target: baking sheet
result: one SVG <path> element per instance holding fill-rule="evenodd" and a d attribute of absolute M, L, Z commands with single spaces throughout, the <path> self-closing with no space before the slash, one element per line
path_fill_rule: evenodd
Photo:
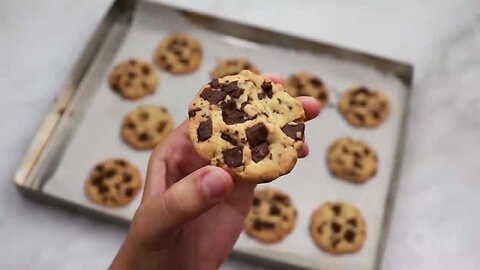
<path fill-rule="evenodd" d="M 90 169 L 98 162 L 111 157 L 125 157 L 137 166 L 144 176 L 150 151 L 136 151 L 124 144 L 119 135 L 120 124 L 124 114 L 141 104 L 160 104 L 167 107 L 178 126 L 186 117 L 188 105 L 201 85 L 209 81 L 209 73 L 219 59 L 230 57 L 245 57 L 256 63 L 262 72 L 274 72 L 285 77 L 292 72 L 307 70 L 318 74 L 331 88 L 330 96 L 333 102 L 337 99 L 334 93 L 339 93 L 348 87 L 361 84 L 384 90 L 392 104 L 390 118 L 378 129 L 356 129 L 347 124 L 335 109 L 327 108 L 314 120 L 307 124 L 306 139 L 310 147 L 310 156 L 298 162 L 292 173 L 264 186 L 274 186 L 289 193 L 298 210 L 297 224 L 291 234 L 280 243 L 269 245 L 260 244 L 242 234 L 234 249 L 254 254 L 263 254 L 321 269 L 373 269 L 376 260 L 377 248 L 381 235 L 385 203 L 391 178 L 395 154 L 408 89 L 396 77 L 362 65 L 325 56 L 315 55 L 305 51 L 296 51 L 270 46 L 259 45 L 255 43 L 217 34 L 198 27 L 187 20 L 176 11 L 156 4 L 140 2 L 134 16 L 134 20 L 125 40 L 105 76 L 116 63 L 128 58 L 137 58 L 149 61 L 159 40 L 173 32 L 185 32 L 200 40 L 204 49 L 204 59 L 200 69 L 189 75 L 176 76 L 160 71 L 160 83 L 156 95 L 134 102 L 123 100 L 109 89 L 106 79 L 99 86 L 82 120 L 53 176 L 46 183 L 43 190 L 47 194 L 124 219 L 130 219 L 139 203 L 139 196 L 125 208 L 109 209 L 92 204 L 85 196 L 83 186 Z M 328 254 L 318 249 L 311 240 L 308 230 L 309 216 L 316 207 L 327 200 L 342 200 L 356 205 L 362 212 L 367 222 L 367 239 L 363 248 L 355 254 L 338 256 Z M 334 179 L 329 175 L 324 159 L 327 147 L 336 139 L 343 136 L 350 136 L 365 140 L 376 149 L 380 160 L 378 174 L 364 185 L 356 185 Z"/>

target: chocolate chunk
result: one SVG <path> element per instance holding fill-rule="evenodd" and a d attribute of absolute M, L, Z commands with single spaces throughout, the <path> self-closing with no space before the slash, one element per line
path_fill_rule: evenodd
<path fill-rule="evenodd" d="M 364 149 L 364 153 L 365 155 L 369 155 L 370 153 L 370 152 L 369 148 L 365 147 Z"/>
<path fill-rule="evenodd" d="M 317 87 L 321 87 L 322 85 L 322 81 L 317 78 L 312 78 L 308 81 L 314 86 Z"/>
<path fill-rule="evenodd" d="M 124 173 L 123 176 L 122 182 L 123 181 L 125 183 L 127 183 L 131 181 L 132 179 L 132 175 L 128 173 Z"/>
<path fill-rule="evenodd" d="M 361 164 L 360 160 L 355 159 L 353 163 L 354 167 L 359 168 L 359 169 L 363 168 L 362 164 Z"/>
<path fill-rule="evenodd" d="M 166 55 L 163 55 L 163 53 L 160 57 L 161 62 L 162 61 L 166 61 Z"/>
<path fill-rule="evenodd" d="M 190 59 L 186 58 L 181 57 L 180 59 L 179 57 L 179 62 L 183 64 L 184 65 L 188 65 L 189 64 L 189 60 Z"/>
<path fill-rule="evenodd" d="M 349 152 L 349 151 L 348 147 L 344 145 L 343 147 L 342 145 L 342 152 L 346 154 L 350 153 Z"/>
<path fill-rule="evenodd" d="M 348 242 L 353 243 L 355 239 L 356 235 L 352 230 L 347 230 L 344 235 L 344 237 Z"/>
<path fill-rule="evenodd" d="M 255 207 L 260 205 L 260 200 L 256 197 L 254 197 L 253 200 L 253 206 L 255 206 Z"/>
<path fill-rule="evenodd" d="M 243 150 L 242 146 L 236 146 L 238 147 L 231 148 L 223 151 L 222 153 L 226 164 L 230 167 L 238 167 L 242 165 L 243 157 Z"/>
<path fill-rule="evenodd" d="M 246 132 L 247 141 L 251 147 L 254 147 L 263 143 L 266 142 L 268 135 L 268 130 L 266 126 L 262 123 L 259 123 L 251 127 L 248 127 L 245 132 Z"/>
<path fill-rule="evenodd" d="M 221 101 L 224 100 L 227 94 L 226 93 L 222 91 L 218 91 L 214 90 L 211 88 L 205 88 L 200 95 L 203 99 L 207 100 L 212 103 L 217 104 Z"/>
<path fill-rule="evenodd" d="M 280 215 L 281 211 L 276 205 L 272 205 L 270 208 L 269 214 L 275 216 Z"/>
<path fill-rule="evenodd" d="M 332 209 L 336 216 L 340 215 L 341 211 L 341 206 L 339 205 L 333 205 Z"/>
<path fill-rule="evenodd" d="M 96 166 L 95 169 L 96 171 L 100 172 L 100 173 L 104 171 L 105 167 L 103 164 L 100 164 Z"/>
<path fill-rule="evenodd" d="M 150 71 L 150 67 L 146 65 L 145 64 L 142 68 L 142 71 L 144 75 L 149 75 L 151 70 Z"/>
<path fill-rule="evenodd" d="M 295 124 L 288 124 L 283 127 L 282 126 L 282 131 L 289 137 L 295 140 L 303 140 L 305 125 L 302 123 L 299 123 Z"/>
<path fill-rule="evenodd" d="M 360 152 L 356 151 L 354 151 L 353 154 L 356 159 L 360 159 L 361 157 L 361 156 Z"/>
<path fill-rule="evenodd" d="M 273 88 L 272 83 L 268 81 L 264 81 L 261 86 L 261 87 L 264 92 L 269 98 L 272 98 L 273 94 Z"/>
<path fill-rule="evenodd" d="M 284 195 L 278 194 L 277 194 L 273 196 L 272 199 L 273 200 L 278 202 L 281 203 L 286 206 L 290 206 L 290 202 L 289 198 Z"/>
<path fill-rule="evenodd" d="M 200 124 L 197 130 L 197 137 L 199 142 L 205 141 L 209 139 L 212 135 L 213 128 L 212 125 L 212 119 L 208 119 Z"/>
<path fill-rule="evenodd" d="M 251 65 L 247 63 L 246 62 L 243 66 L 243 70 L 244 69 L 250 70 L 251 69 Z"/>
<path fill-rule="evenodd" d="M 237 110 L 236 102 L 233 100 L 231 99 L 220 103 L 220 106 L 222 110 Z"/>
<path fill-rule="evenodd" d="M 109 178 L 110 178 L 116 175 L 117 173 L 117 171 L 112 169 L 110 169 L 106 171 L 105 170 L 104 177 Z"/>
<path fill-rule="evenodd" d="M 236 109 L 238 110 L 223 110 L 222 112 L 222 116 L 223 120 L 227 125 L 231 125 L 246 122 L 248 119 L 249 121 L 249 116 L 246 112 Z"/>
<path fill-rule="evenodd" d="M 148 133 L 146 132 L 142 132 L 142 133 L 138 135 L 138 140 L 141 141 L 146 141 L 150 139 L 150 137 Z"/>
<path fill-rule="evenodd" d="M 263 92 L 262 92 L 258 94 L 258 99 L 261 100 L 265 99 L 266 98 L 266 94 Z"/>
<path fill-rule="evenodd" d="M 266 221 L 262 223 L 263 228 L 264 228 L 268 230 L 273 229 L 275 226 L 275 224 L 271 222 Z"/>
<path fill-rule="evenodd" d="M 238 81 L 234 81 L 226 85 L 223 85 L 222 90 L 223 91 L 233 98 L 237 98 L 241 96 L 243 94 L 244 90 L 238 86 Z"/>
<path fill-rule="evenodd" d="M 223 133 L 222 132 L 221 137 L 222 139 L 226 141 L 231 143 L 232 145 L 236 146 L 238 143 L 235 138 L 231 137 L 229 134 Z"/>
<path fill-rule="evenodd" d="M 258 162 L 264 159 L 270 152 L 269 153 L 269 148 L 267 143 L 263 143 L 259 145 L 252 148 L 251 151 L 251 157 L 254 162 Z"/>
<path fill-rule="evenodd" d="M 202 111 L 201 110 L 200 108 L 194 108 L 196 109 L 189 110 L 188 115 L 189 115 L 189 119 L 190 118 L 196 117 L 195 116 L 198 111 Z"/>
<path fill-rule="evenodd" d="M 129 121 L 125 123 L 125 127 L 129 129 L 135 129 L 136 125 L 134 122 Z"/>
<path fill-rule="evenodd" d="M 359 121 L 363 123 L 365 120 L 365 119 L 364 115 L 359 113 L 355 113 L 354 115 Z"/>
<path fill-rule="evenodd" d="M 96 177 L 92 179 L 92 184 L 96 186 L 103 185 L 103 179 L 104 181 L 103 177 L 99 176 L 100 177 Z"/>
<path fill-rule="evenodd" d="M 317 228 L 317 232 L 320 234 L 323 234 L 323 230 L 322 226 L 318 226 Z"/>
<path fill-rule="evenodd" d="M 380 119 L 380 113 L 377 111 L 373 111 L 372 114 L 372 116 L 376 119 Z"/>
<path fill-rule="evenodd" d="M 366 87 L 362 86 L 363 87 L 360 87 L 356 90 L 355 91 L 353 94 L 355 95 L 358 94 L 368 94 L 369 92 L 369 91 Z"/>
<path fill-rule="evenodd" d="M 254 220 L 253 229 L 256 230 L 262 230 L 263 226 L 263 222 L 257 219 Z"/>
<path fill-rule="evenodd" d="M 126 162 L 123 160 L 118 159 L 114 161 L 116 164 L 122 167 L 125 167 L 126 166 Z"/>
<path fill-rule="evenodd" d="M 125 191 L 125 195 L 128 197 L 132 197 L 134 192 L 134 189 L 132 188 L 127 188 Z"/>
<path fill-rule="evenodd" d="M 149 113 L 147 112 L 142 112 L 139 114 L 139 118 L 142 120 L 147 120 L 149 117 Z"/>
<path fill-rule="evenodd" d="M 351 218 L 346 222 L 349 224 L 355 227 L 357 226 L 357 220 L 355 218 Z"/>
<path fill-rule="evenodd" d="M 164 131 L 166 124 L 166 122 L 164 121 L 162 121 L 158 123 L 156 131 L 160 133 Z"/>
<path fill-rule="evenodd" d="M 334 233 L 339 233 L 341 230 L 342 226 L 339 224 L 335 222 L 334 222 L 331 224 L 331 228 Z"/>
<path fill-rule="evenodd" d="M 217 89 L 221 89 L 222 85 L 222 83 L 220 83 L 218 79 L 213 79 L 209 84 L 212 88 Z"/>
<path fill-rule="evenodd" d="M 108 191 L 109 189 L 107 186 L 103 185 L 99 185 L 97 188 L 99 193 L 104 193 Z"/>

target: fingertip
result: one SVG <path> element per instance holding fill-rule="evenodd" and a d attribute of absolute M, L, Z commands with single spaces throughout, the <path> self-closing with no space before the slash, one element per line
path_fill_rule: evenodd
<path fill-rule="evenodd" d="M 319 115 L 321 108 L 321 104 L 319 101 L 312 97 L 306 96 L 301 96 L 296 98 L 302 105 L 304 109 L 307 121 L 315 118 Z"/>
<path fill-rule="evenodd" d="M 223 169 L 219 167 L 213 166 L 206 166 L 204 170 L 205 170 L 202 177 L 201 183 L 203 192 L 207 197 L 214 198 L 219 198 L 223 197 L 228 194 L 233 190 L 233 180 L 231 175 Z"/>
<path fill-rule="evenodd" d="M 284 84 L 284 79 L 277 74 L 271 73 L 266 73 L 264 74 L 263 75 L 263 76 L 268 78 L 269 79 L 273 82 L 275 83 Z"/>
<path fill-rule="evenodd" d="M 309 152 L 309 148 L 307 144 L 305 142 L 302 147 L 302 149 L 299 155 L 299 158 L 303 158 L 307 156 L 308 156 Z"/>

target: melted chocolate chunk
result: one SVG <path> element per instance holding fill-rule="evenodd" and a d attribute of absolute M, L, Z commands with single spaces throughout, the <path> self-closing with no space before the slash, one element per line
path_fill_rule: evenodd
<path fill-rule="evenodd" d="M 150 73 L 150 67 L 146 65 L 142 67 L 142 73 L 145 75 L 149 75 Z"/>
<path fill-rule="evenodd" d="M 103 185 L 104 180 L 103 177 L 99 176 L 100 177 L 96 177 L 92 179 L 92 184 L 96 186 Z"/>
<path fill-rule="evenodd" d="M 104 174 L 104 177 L 109 178 L 110 178 L 116 175 L 117 173 L 117 171 L 112 169 L 107 170 Z"/>
<path fill-rule="evenodd" d="M 359 113 L 355 113 L 354 115 L 359 121 L 363 123 L 365 120 L 365 119 L 364 115 Z"/>
<path fill-rule="evenodd" d="M 200 95 L 202 98 L 212 103 L 217 104 L 221 101 L 224 100 L 227 94 L 225 92 L 221 91 L 214 90 L 211 88 L 205 88 Z"/>
<path fill-rule="evenodd" d="M 164 121 L 162 121 L 158 123 L 157 128 L 158 129 L 156 129 L 158 133 L 159 133 L 163 132 L 166 126 L 166 122 Z"/>
<path fill-rule="evenodd" d="M 137 75 L 133 72 L 128 72 L 127 74 L 130 79 L 134 79 L 136 76 Z"/>
<path fill-rule="evenodd" d="M 375 119 L 380 119 L 380 117 L 381 117 L 379 112 L 378 111 L 374 111 L 373 110 L 372 115 Z"/>
<path fill-rule="evenodd" d="M 339 205 L 333 205 L 332 209 L 336 216 L 340 215 L 341 211 L 341 206 Z"/>
<path fill-rule="evenodd" d="M 277 194 L 273 196 L 272 199 L 273 200 L 278 202 L 281 203 L 286 206 L 290 206 L 290 202 L 289 198 L 284 195 L 278 194 Z"/>
<path fill-rule="evenodd" d="M 100 164 L 96 166 L 95 169 L 95 170 L 99 172 L 103 172 L 103 171 L 105 168 L 106 167 L 102 164 Z"/>
<path fill-rule="evenodd" d="M 129 121 L 125 123 L 125 127 L 129 129 L 135 129 L 136 125 L 135 123 Z"/>
<path fill-rule="evenodd" d="M 123 181 L 125 183 L 127 183 L 131 181 L 132 179 L 132 175 L 128 173 L 124 173 L 123 176 L 122 182 Z"/>
<path fill-rule="evenodd" d="M 250 119 L 249 115 L 245 112 L 237 109 L 233 110 L 223 110 L 222 112 L 222 116 L 223 120 L 227 125 L 231 125 L 245 122 Z"/>
<path fill-rule="evenodd" d="M 196 109 L 189 110 L 188 115 L 189 115 L 189 119 L 190 118 L 196 117 L 195 116 L 198 111 L 202 111 L 201 110 L 200 108 L 194 108 Z"/>
<path fill-rule="evenodd" d="M 321 87 L 322 85 L 322 81 L 320 79 L 316 78 L 312 78 L 308 81 L 314 86 L 317 87 Z"/>
<path fill-rule="evenodd" d="M 234 81 L 226 85 L 223 85 L 222 90 L 222 91 L 226 92 L 229 96 L 233 98 L 237 98 L 241 96 L 243 94 L 244 90 L 238 86 L 238 82 L 236 81 Z"/>
<path fill-rule="evenodd" d="M 127 166 L 126 165 L 126 162 L 123 160 L 117 159 L 119 160 L 115 160 L 115 163 L 120 166 L 123 167 Z"/>
<path fill-rule="evenodd" d="M 354 167 L 361 169 L 363 167 L 360 161 L 356 159 L 355 159 L 353 163 Z"/>
<path fill-rule="evenodd" d="M 238 147 L 231 148 L 223 151 L 222 153 L 226 164 L 230 167 L 238 167 L 242 165 L 243 159 L 243 150 L 242 146 L 236 146 Z"/>
<path fill-rule="evenodd" d="M 252 160 L 255 162 L 258 162 L 264 159 L 270 152 L 269 153 L 269 148 L 267 143 L 263 143 L 259 145 L 252 148 L 251 151 L 252 155 L 251 153 Z"/>
<path fill-rule="evenodd" d="M 236 146 L 238 143 L 235 138 L 231 137 L 229 134 L 223 133 L 222 132 L 221 137 L 222 139 L 226 141 L 231 143 L 232 145 Z"/>
<path fill-rule="evenodd" d="M 357 220 L 355 218 L 351 218 L 346 222 L 349 224 L 355 227 L 357 226 Z"/>
<path fill-rule="evenodd" d="M 265 99 L 266 98 L 266 94 L 263 92 L 262 92 L 258 94 L 258 99 L 261 100 Z"/>
<path fill-rule="evenodd" d="M 365 155 L 369 155 L 370 154 L 370 150 L 366 147 L 364 149 L 364 153 Z"/>
<path fill-rule="evenodd" d="M 128 197 L 132 197 L 134 192 L 134 189 L 132 188 L 127 188 L 125 192 L 125 195 Z"/>
<path fill-rule="evenodd" d="M 361 156 L 360 152 L 356 151 L 355 150 L 353 154 L 356 159 L 360 159 L 361 157 Z"/>
<path fill-rule="evenodd" d="M 268 230 L 273 229 L 275 226 L 275 224 L 271 222 L 266 221 L 264 222 L 263 223 L 263 228 L 267 229 Z"/>
<path fill-rule="evenodd" d="M 183 64 L 184 65 L 188 65 L 189 64 L 189 60 L 190 59 L 186 58 L 181 57 L 180 59 L 179 57 L 179 62 Z"/>
<path fill-rule="evenodd" d="M 263 143 L 266 142 L 268 135 L 268 130 L 266 126 L 262 123 L 259 123 L 255 125 L 246 129 L 246 134 L 247 140 L 250 146 L 254 147 Z"/>
<path fill-rule="evenodd" d="M 262 89 L 267 96 L 267 97 L 272 98 L 273 94 L 273 88 L 272 83 L 268 81 L 264 81 L 261 86 Z"/>
<path fill-rule="evenodd" d="M 335 222 L 334 222 L 332 223 L 331 224 L 331 228 L 334 233 L 339 233 L 341 230 L 342 226 L 339 224 Z"/>
<path fill-rule="evenodd" d="M 257 219 L 254 220 L 253 229 L 256 230 L 262 230 L 263 226 L 263 222 Z"/>
<path fill-rule="evenodd" d="M 282 131 L 289 137 L 295 140 L 303 140 L 305 125 L 302 123 L 297 123 L 296 125 L 294 124 L 288 124 L 283 127 L 282 126 Z"/>
<path fill-rule="evenodd" d="M 281 211 L 276 205 L 272 205 L 270 208 L 269 214 L 275 216 L 276 216 L 280 215 Z"/>
<path fill-rule="evenodd" d="M 323 230 L 322 226 L 318 226 L 317 228 L 317 232 L 320 234 L 323 234 Z"/>
<path fill-rule="evenodd" d="M 142 133 L 138 136 L 138 140 L 141 141 L 146 141 L 150 139 L 150 137 L 148 133 L 144 132 Z"/>
<path fill-rule="evenodd" d="M 218 79 L 213 79 L 209 84 L 212 88 L 217 89 L 221 89 L 222 85 L 222 83 L 220 83 Z"/>
<path fill-rule="evenodd" d="M 213 120 L 209 119 L 199 124 L 197 131 L 197 137 L 199 142 L 205 141 L 209 139 L 212 135 L 213 128 L 212 127 L 212 121 Z"/>
<path fill-rule="evenodd" d="M 344 237 L 348 242 L 353 243 L 355 239 L 356 235 L 352 230 L 347 230 L 344 235 Z"/>
<path fill-rule="evenodd" d="M 101 185 L 97 186 L 97 188 L 99 193 L 104 193 L 108 191 L 110 189 L 106 186 L 104 185 Z"/>

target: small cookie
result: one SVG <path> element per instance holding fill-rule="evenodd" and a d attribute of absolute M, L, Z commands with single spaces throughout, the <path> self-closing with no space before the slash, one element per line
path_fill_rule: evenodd
<path fill-rule="evenodd" d="M 305 113 L 300 102 L 288 95 L 284 90 L 282 85 L 273 83 L 268 79 L 244 69 L 240 74 L 212 80 L 209 84 L 203 86 L 189 107 L 189 123 L 190 137 L 197 152 L 212 164 L 223 168 L 238 179 L 257 183 L 270 181 L 291 171 L 303 146 Z"/>
<path fill-rule="evenodd" d="M 115 66 L 108 79 L 111 89 L 126 99 L 135 100 L 145 96 L 154 94 L 158 85 L 158 76 L 153 65 L 143 61 L 134 59 L 130 59 Z"/>
<path fill-rule="evenodd" d="M 312 238 L 319 248 L 325 251 L 336 254 L 352 253 L 361 249 L 366 238 L 366 223 L 361 213 L 352 205 L 342 202 L 330 203 L 332 202 L 327 202 L 319 207 L 312 213 L 310 221 L 310 232 Z"/>
<path fill-rule="evenodd" d="M 371 128 L 376 127 L 383 123 L 388 118 L 390 111 L 390 104 L 387 97 L 379 91 L 374 90 L 364 87 L 355 87 L 344 92 L 339 100 L 338 107 L 344 118 L 352 125 L 358 127 L 367 127 Z"/>
<path fill-rule="evenodd" d="M 184 34 L 172 34 L 161 41 L 157 47 L 153 57 L 155 61 L 161 69 L 176 74 L 181 74 L 193 72 L 195 70 L 199 67 L 202 59 L 202 49 L 200 44 L 196 39 Z"/>
<path fill-rule="evenodd" d="M 173 130 L 173 120 L 165 107 L 153 105 L 142 105 L 127 113 L 124 118 L 121 129 L 121 135 L 125 142 L 138 150 L 151 149 L 155 147 L 159 143 Z"/>
<path fill-rule="evenodd" d="M 233 59 L 226 59 L 218 63 L 216 67 L 211 71 L 210 75 L 211 79 L 219 78 L 230 75 L 235 75 L 239 73 L 243 70 L 249 70 L 255 74 L 259 74 L 260 72 L 256 65 L 252 63 L 246 59 L 237 59 L 231 58 Z"/>
<path fill-rule="evenodd" d="M 139 170 L 126 160 L 122 159 L 110 159 L 99 163 L 91 170 L 90 174 L 85 183 L 85 189 L 87 197 L 93 202 L 102 206 L 115 207 L 123 206 L 129 203 L 136 195 L 142 187 L 142 182 Z"/>
<path fill-rule="evenodd" d="M 341 138 L 335 141 L 329 148 L 326 155 L 327 165 L 330 171 L 334 176 L 353 182 L 362 183 L 368 180 L 376 174 L 378 165 L 378 160 L 376 152 L 366 143 L 360 140 L 344 137 L 346 138 Z"/>
<path fill-rule="evenodd" d="M 291 201 L 290 197 L 282 191 L 270 188 L 264 188 L 255 191 L 252 207 L 244 222 L 244 227 L 247 234 L 252 237 L 264 243 L 273 243 L 282 240 L 293 228 L 296 222 L 297 212 Z"/>
<path fill-rule="evenodd" d="M 294 97 L 303 96 L 310 96 L 315 98 L 321 103 L 322 107 L 327 102 L 328 98 L 328 93 L 327 88 L 324 82 L 320 78 L 313 74 L 308 72 L 298 72 L 300 73 L 295 73 L 289 76 L 285 84 L 286 90 L 290 95 Z"/>

